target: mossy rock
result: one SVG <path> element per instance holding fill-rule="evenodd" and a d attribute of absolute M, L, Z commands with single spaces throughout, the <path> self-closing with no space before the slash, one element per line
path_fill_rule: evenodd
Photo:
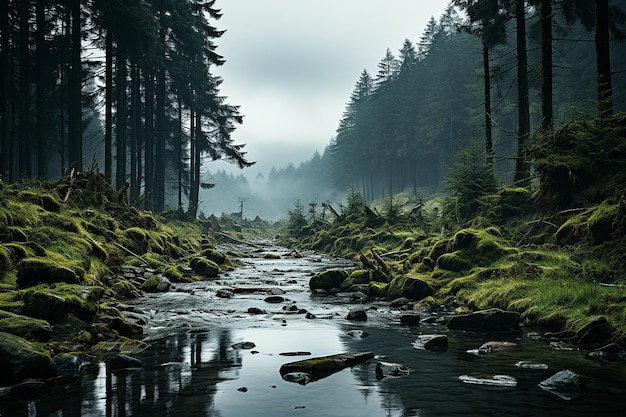
<path fill-rule="evenodd" d="M 139 254 L 144 254 L 148 251 L 149 245 L 149 237 L 148 233 L 144 230 L 138 227 L 132 227 L 124 231 L 124 235 L 130 242 L 131 249 L 135 252 Z"/>
<path fill-rule="evenodd" d="M 81 282 L 81 278 L 74 269 L 54 263 L 47 259 L 39 258 L 26 258 L 21 261 L 18 266 L 17 277 L 17 283 L 18 287 L 23 288 L 34 286 L 43 283 L 49 284 L 56 283 L 60 283 L 77 284 Z"/>
<path fill-rule="evenodd" d="M 450 251 L 449 243 L 448 239 L 438 239 L 433 245 L 429 253 L 428 252 L 428 257 L 434 260 L 438 259 L 441 255 Z"/>
<path fill-rule="evenodd" d="M 197 274 L 205 277 L 212 278 L 217 277 L 220 271 L 219 267 L 217 263 L 211 260 L 201 256 L 198 256 L 191 259 L 190 264 L 191 269 Z"/>
<path fill-rule="evenodd" d="M 47 321 L 0 310 L 0 332 L 8 333 L 30 340 L 35 340 L 44 342 L 48 341 L 52 333 L 52 329 Z"/>
<path fill-rule="evenodd" d="M 9 252 L 13 263 L 17 263 L 23 259 L 29 257 L 33 255 L 33 251 L 29 248 L 23 245 L 16 243 L 8 243 L 0 245 L 0 246 Z"/>
<path fill-rule="evenodd" d="M 456 251 L 451 253 L 446 253 L 442 255 L 438 258 L 436 263 L 438 268 L 442 269 L 455 272 L 460 272 L 468 270 L 472 268 L 472 263 L 468 260 L 460 256 L 460 251 Z"/>
<path fill-rule="evenodd" d="M 585 238 L 588 234 L 587 222 L 579 216 L 569 218 L 563 225 L 561 225 L 555 234 L 555 237 L 558 242 L 566 245 L 575 244 L 579 242 Z"/>
<path fill-rule="evenodd" d="M 225 254 L 212 248 L 209 248 L 204 250 L 201 254 L 204 257 L 214 262 L 218 265 L 232 265 L 231 259 Z"/>
<path fill-rule="evenodd" d="M 367 295 L 372 298 L 386 298 L 388 294 L 388 290 L 389 284 L 387 283 L 375 281 L 371 281 L 368 285 Z"/>
<path fill-rule="evenodd" d="M 21 228 L 16 226 L 7 226 L 6 228 L 0 229 L 0 242 L 26 242 L 29 240 L 27 235 L 25 231 Z"/>
<path fill-rule="evenodd" d="M 111 289 L 115 296 L 122 299 L 130 299 L 139 298 L 141 295 L 141 291 L 132 283 L 126 280 L 119 280 L 113 285 Z"/>
<path fill-rule="evenodd" d="M 1 245 L 0 246 L 0 273 L 8 271 L 12 269 L 13 267 L 13 262 L 12 257 L 10 252 L 5 246 Z"/>
<path fill-rule="evenodd" d="M 401 275 L 396 277 L 390 282 L 387 295 L 388 299 L 392 300 L 404 297 L 417 301 L 434 294 L 433 288 L 425 281 L 419 278 L 406 275 Z"/>
<path fill-rule="evenodd" d="M 309 281 L 309 285 L 311 292 L 319 289 L 329 291 L 335 288 L 341 288 L 343 282 L 349 275 L 347 271 L 343 270 L 329 270 L 317 274 L 312 277 Z"/>
<path fill-rule="evenodd" d="M 498 331 L 515 330 L 519 329 L 519 323 L 520 317 L 519 313 L 515 312 L 504 311 L 499 309 L 491 309 L 474 312 L 464 315 L 453 316 L 448 323 L 448 328 L 452 329 L 463 330 Z"/>
<path fill-rule="evenodd" d="M 87 323 L 93 321 L 98 309 L 97 304 L 88 301 L 82 298 L 82 291 L 81 287 L 77 285 L 61 284 L 54 284 L 52 285 L 42 284 L 22 291 L 22 300 L 24 304 L 22 308 L 22 313 L 29 316 L 46 320 L 52 323 L 62 320 L 70 314 L 74 315 L 81 320 Z"/>
<path fill-rule="evenodd" d="M 59 212 L 61 207 L 56 198 L 49 194 L 41 194 L 30 191 L 22 191 L 18 193 L 18 200 L 25 201 L 37 205 L 41 207 L 45 210 L 51 212 Z"/>
<path fill-rule="evenodd" d="M 368 284 L 372 279 L 372 275 L 371 271 L 367 270 L 356 270 L 351 272 L 349 276 L 342 282 L 341 287 L 343 289 L 348 288 L 356 284 Z"/>
<path fill-rule="evenodd" d="M 595 209 L 588 221 L 588 228 L 596 243 L 603 242 L 611 239 L 611 235 L 615 230 L 619 214 L 619 206 L 616 204 L 609 204 L 605 201 Z"/>
<path fill-rule="evenodd" d="M 48 354 L 38 348 L 32 343 L 24 339 L 9 333 L 0 333 L 0 370 L 0 386 L 11 386 L 28 379 L 44 380 L 58 376 L 58 372 L 52 360 Z"/>

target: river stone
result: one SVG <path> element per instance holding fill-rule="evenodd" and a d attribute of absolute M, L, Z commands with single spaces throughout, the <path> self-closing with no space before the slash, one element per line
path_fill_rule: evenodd
<path fill-rule="evenodd" d="M 426 334 L 422 335 L 419 335 L 413 345 L 416 349 L 427 350 L 435 352 L 445 352 L 448 348 L 448 340 L 447 336 L 439 334 Z"/>
<path fill-rule="evenodd" d="M 590 319 L 592 320 L 576 333 L 577 343 L 579 347 L 589 348 L 591 347 L 596 348 L 609 342 L 615 331 L 614 327 L 608 322 L 605 316 L 597 316 Z"/>
<path fill-rule="evenodd" d="M 260 308 L 256 307 L 251 307 L 246 311 L 250 314 L 266 314 L 268 313 L 264 310 Z"/>
<path fill-rule="evenodd" d="M 351 330 L 347 332 L 347 335 L 356 339 L 362 339 L 370 335 L 369 333 L 363 330 L 359 329 L 354 329 L 356 330 Z"/>
<path fill-rule="evenodd" d="M 394 299 L 403 297 L 418 301 L 434 294 L 433 288 L 425 281 L 419 278 L 403 275 L 401 275 L 394 278 L 390 283 L 388 289 L 388 295 L 389 299 Z"/>
<path fill-rule="evenodd" d="M 513 387 L 517 386 L 517 380 L 513 376 L 507 375 L 478 376 L 468 375 L 459 375 L 459 380 L 464 383 L 474 385 L 479 385 L 501 387 Z"/>
<path fill-rule="evenodd" d="M 234 349 L 239 350 L 248 350 L 252 349 L 257 346 L 256 345 L 255 343 L 248 341 L 244 342 L 239 342 L 232 345 L 230 346 Z"/>
<path fill-rule="evenodd" d="M 54 357 L 54 362 L 61 376 L 71 378 L 76 377 L 79 373 L 82 367 L 83 362 L 78 356 L 68 353 L 64 353 Z"/>
<path fill-rule="evenodd" d="M 558 372 L 549 378 L 539 383 L 539 387 L 546 391 L 558 396 L 565 400 L 573 400 L 579 398 L 583 395 L 584 387 L 584 383 L 579 375 L 569 370 L 563 370 Z"/>
<path fill-rule="evenodd" d="M 340 288 L 342 283 L 348 276 L 348 272 L 344 270 L 329 270 L 317 274 L 312 277 L 309 281 L 309 286 L 311 291 L 322 290 L 330 291 L 335 288 Z"/>
<path fill-rule="evenodd" d="M 270 303 L 276 304 L 281 303 L 285 301 L 285 298 L 279 295 L 272 295 L 274 296 L 269 296 L 264 299 L 265 302 Z"/>
<path fill-rule="evenodd" d="M 360 321 L 367 321 L 367 314 L 364 308 L 362 307 L 353 307 L 349 312 L 346 318 L 347 320 Z"/>
<path fill-rule="evenodd" d="M 497 331 L 502 331 L 506 330 L 519 329 L 519 313 L 503 311 L 498 309 L 491 309 L 475 312 L 470 314 L 451 317 L 447 326 L 449 329 L 462 330 Z"/>
<path fill-rule="evenodd" d="M 483 353 L 483 354 L 496 352 L 516 350 L 520 347 L 518 344 L 513 342 L 499 341 L 490 341 L 481 345 L 478 349 L 478 353 Z"/>
<path fill-rule="evenodd" d="M 546 364 L 538 362 L 530 361 L 519 361 L 514 365 L 517 367 L 521 369 L 540 370 L 545 370 L 549 368 L 550 367 Z"/>
<path fill-rule="evenodd" d="M 219 266 L 213 261 L 201 256 L 197 256 L 190 260 L 190 266 L 193 271 L 199 275 L 211 278 L 217 277 L 219 273 Z"/>
<path fill-rule="evenodd" d="M 281 376 L 285 381 L 297 383 L 301 385 L 305 385 L 311 382 L 311 375 L 305 372 L 291 372 L 283 374 Z"/>
<path fill-rule="evenodd" d="M 381 361 L 376 364 L 375 372 L 378 379 L 382 379 L 386 376 L 404 376 L 410 374 L 410 369 L 404 365 L 399 363 L 383 362 Z"/>
<path fill-rule="evenodd" d="M 0 333 L 0 386 L 8 386 L 16 384 L 27 379 L 46 379 L 58 376 L 58 371 L 51 359 L 47 354 L 41 351 L 34 345 L 30 342 L 17 336 L 7 333 Z"/>
<path fill-rule="evenodd" d="M 108 363 L 109 369 L 114 370 L 130 369 L 137 368 L 141 368 L 144 362 L 137 358 L 132 357 L 127 355 L 119 354 L 112 359 Z"/>
<path fill-rule="evenodd" d="M 220 289 L 216 291 L 216 296 L 220 298 L 231 298 L 234 296 L 234 292 L 232 290 L 228 289 Z"/>
<path fill-rule="evenodd" d="M 405 314 L 400 317 L 400 323 L 406 325 L 419 325 L 421 319 L 420 315 L 416 314 Z"/>
<path fill-rule="evenodd" d="M 616 343 L 611 343 L 606 345 L 589 352 L 588 356 L 595 359 L 599 359 L 609 361 L 618 361 L 626 358 L 626 352 L 621 346 Z"/>

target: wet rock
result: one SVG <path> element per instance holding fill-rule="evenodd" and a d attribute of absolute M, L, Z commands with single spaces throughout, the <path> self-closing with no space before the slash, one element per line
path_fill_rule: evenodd
<path fill-rule="evenodd" d="M 156 274 L 158 275 L 153 275 L 141 284 L 141 290 L 152 293 L 164 292 L 168 292 L 172 286 L 172 284 L 170 280 L 160 274 Z"/>
<path fill-rule="evenodd" d="M 350 310 L 346 318 L 347 320 L 358 321 L 367 321 L 367 314 L 364 308 L 362 307 L 355 307 Z"/>
<path fill-rule="evenodd" d="M 46 385 L 44 381 L 33 380 L 29 380 L 20 383 L 13 386 L 10 391 L 12 396 L 19 399 L 23 401 L 32 401 L 41 397 L 41 395 L 44 391 Z"/>
<path fill-rule="evenodd" d="M 353 338 L 358 339 L 362 339 L 370 335 L 369 334 L 369 333 L 365 331 L 358 329 L 354 329 L 356 330 L 351 330 L 347 332 L 347 335 Z"/>
<path fill-rule="evenodd" d="M 73 378 L 77 376 L 80 372 L 83 364 L 83 362 L 78 356 L 71 354 L 61 354 L 54 357 L 54 362 L 61 376 L 69 378 Z"/>
<path fill-rule="evenodd" d="M 336 294 L 336 296 L 340 298 L 347 299 L 352 302 L 363 302 L 368 300 L 369 298 L 365 293 L 358 291 L 356 292 L 341 292 Z"/>
<path fill-rule="evenodd" d="M 0 386 L 8 386 L 16 384 L 27 379 L 47 379 L 53 377 L 58 376 L 58 371 L 51 359 L 46 353 L 40 350 L 32 343 L 20 337 L 7 333 L 0 333 L 0 375 Z"/>
<path fill-rule="evenodd" d="M 248 350 L 252 349 L 257 346 L 256 345 L 255 343 L 248 341 L 244 341 L 246 342 L 239 342 L 232 345 L 230 346 L 234 349 L 239 350 Z"/>
<path fill-rule="evenodd" d="M 568 370 L 563 370 L 558 372 L 549 378 L 539 383 L 539 387 L 546 391 L 558 396 L 565 400 L 572 400 L 582 397 L 584 390 L 584 383 L 580 376 L 572 371 Z"/>
<path fill-rule="evenodd" d="M 434 294 L 433 288 L 424 280 L 414 277 L 402 275 L 393 279 L 389 285 L 388 290 L 388 298 L 393 299 L 404 297 L 418 301 Z"/>
<path fill-rule="evenodd" d="M 116 356 L 108 362 L 109 369 L 114 370 L 130 369 L 143 367 L 143 363 L 140 359 L 136 358 L 126 355 L 121 354 Z"/>
<path fill-rule="evenodd" d="M 311 352 L 305 351 L 298 351 L 294 352 L 284 352 L 278 354 L 281 356 L 310 356 L 311 354 Z"/>
<path fill-rule="evenodd" d="M 283 374 L 281 376 L 285 381 L 299 383 L 297 384 L 303 385 L 307 385 L 310 381 L 311 383 L 311 375 L 305 372 L 291 372 Z"/>
<path fill-rule="evenodd" d="M 626 356 L 626 352 L 621 346 L 616 343 L 611 343 L 606 345 L 589 352 L 588 356 L 595 359 L 599 359 L 609 361 L 616 361 L 623 360 Z"/>
<path fill-rule="evenodd" d="M 405 376 L 410 374 L 410 369 L 404 365 L 399 363 L 383 362 L 377 362 L 375 370 L 376 376 L 379 380 L 387 376 Z"/>
<path fill-rule="evenodd" d="M 470 375 L 459 375 L 459 380 L 464 383 L 474 385 L 479 385 L 501 387 L 505 388 L 508 387 L 513 387 L 517 386 L 517 380 L 513 376 L 507 375 L 478 376 Z"/>
<path fill-rule="evenodd" d="M 47 321 L 0 310 L 0 332 L 5 332 L 30 340 L 35 340 L 45 342 L 49 340 L 52 333 L 52 329 Z"/>
<path fill-rule="evenodd" d="M 470 314 L 451 317 L 447 326 L 449 329 L 462 330 L 497 331 L 502 331 L 506 330 L 519 329 L 519 313 L 503 311 L 498 309 L 491 309 L 475 312 Z"/>
<path fill-rule="evenodd" d="M 312 277 L 309 281 L 309 286 L 311 291 L 322 290 L 330 291 L 334 288 L 340 288 L 342 283 L 348 276 L 348 272 L 344 270 L 329 270 L 317 274 Z"/>
<path fill-rule="evenodd" d="M 307 312 L 305 316 L 306 319 L 316 319 L 316 315 L 312 313 L 308 312 Z"/>
<path fill-rule="evenodd" d="M 447 336 L 439 334 L 425 334 L 423 335 L 419 335 L 413 345 L 416 349 L 426 350 L 434 352 L 445 352 L 448 348 L 448 340 Z"/>
<path fill-rule="evenodd" d="M 611 339 L 615 331 L 614 327 L 608 322 L 605 316 L 597 316 L 592 318 L 590 322 L 577 332 L 576 337 L 576 341 L 579 347 L 586 348 L 598 347 L 609 342 Z"/>
<path fill-rule="evenodd" d="M 281 296 L 277 295 L 272 295 L 274 296 L 269 296 L 264 299 L 265 302 L 270 303 L 276 304 L 281 303 L 285 301 L 285 298 Z"/>
<path fill-rule="evenodd" d="M 526 337 L 530 340 L 537 341 L 542 339 L 542 335 L 540 333 L 531 331 L 526 333 Z"/>
<path fill-rule="evenodd" d="M 270 288 L 272 289 L 268 290 L 268 294 L 271 295 L 277 296 L 278 295 L 284 295 L 285 293 L 285 291 L 283 289 L 275 287 L 276 288 Z"/>
<path fill-rule="evenodd" d="M 248 391 L 248 388 L 246 387 L 241 387 L 237 389 L 237 391 L 242 392 L 244 393 Z"/>
<path fill-rule="evenodd" d="M 406 310 L 407 305 L 411 303 L 413 301 L 412 300 L 406 297 L 399 297 L 401 298 L 396 298 L 391 301 L 390 302 L 390 306 L 393 307 L 405 308 Z"/>
<path fill-rule="evenodd" d="M 400 323 L 404 325 L 419 325 L 421 319 L 420 315 L 416 314 L 405 314 L 400 317 Z"/>
<path fill-rule="evenodd" d="M 234 292 L 232 290 L 228 289 L 220 289 L 216 291 L 216 296 L 220 298 L 231 298 L 234 296 Z"/>
<path fill-rule="evenodd" d="M 520 346 L 518 344 L 513 342 L 499 341 L 490 341 L 485 343 L 478 348 L 479 353 L 489 353 L 505 351 L 517 350 Z"/>
<path fill-rule="evenodd" d="M 251 307 L 246 311 L 250 314 L 267 314 L 267 311 L 257 307 Z"/>
<path fill-rule="evenodd" d="M 372 352 L 367 352 L 363 353 L 344 353 L 321 357 L 317 357 L 289 363 L 282 365 L 279 371 L 283 379 L 287 380 L 291 382 L 306 383 L 315 381 L 326 377 L 345 368 L 354 366 L 373 358 L 374 356 Z M 301 378 L 298 381 L 293 378 L 297 376 Z"/>
<path fill-rule="evenodd" d="M 519 361 L 514 365 L 517 367 L 521 369 L 541 370 L 545 370 L 549 368 L 550 367 L 546 364 L 538 362 L 530 361 Z"/>
<path fill-rule="evenodd" d="M 211 278 L 217 277 L 219 273 L 219 266 L 215 262 L 202 256 L 198 256 L 191 259 L 190 263 L 190 267 L 196 274 Z"/>

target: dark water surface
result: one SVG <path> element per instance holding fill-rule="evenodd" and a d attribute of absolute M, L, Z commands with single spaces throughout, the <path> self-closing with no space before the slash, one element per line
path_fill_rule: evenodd
<path fill-rule="evenodd" d="M 310 296 L 307 285 L 310 274 L 331 267 L 347 266 L 343 261 L 314 257 L 295 259 L 284 256 L 278 260 L 246 258 L 241 268 L 216 281 L 178 286 L 177 291 L 145 297 L 135 303 L 150 319 L 145 331 L 151 346 L 141 355 L 145 367 L 141 369 L 110 372 L 105 364 L 97 364 L 87 369 L 78 380 L 52 386 L 42 398 L 31 400 L 0 397 L 0 416 L 176 416 L 247 416 L 544 416 L 626 416 L 626 365 L 587 359 L 583 352 L 556 350 L 544 342 L 529 340 L 524 333 L 488 334 L 448 331 L 445 327 L 433 324 L 412 327 L 398 325 L 400 312 L 382 303 L 368 303 L 368 323 L 357 323 L 344 320 L 350 305 L 332 298 Z M 284 381 L 279 373 L 281 364 L 304 358 L 347 352 L 369 352 L 382 357 L 338 372 L 326 378 L 305 385 Z M 562 369 L 569 369 L 581 375 L 586 385 L 584 397 L 570 402 L 539 389 L 538 383 Z M 465 374 L 507 374 L 515 377 L 519 385 L 509 388 L 466 385 L 457 378 Z M 231 299 L 216 298 L 216 290 L 223 288 L 279 288 L 285 291 L 285 303 L 269 304 L 264 301 L 265 291 L 237 294 Z M 444 333 L 449 337 L 449 349 L 441 354 L 416 349 L 413 344 L 420 334 Z M 514 341 L 520 343 L 520 350 L 476 356 L 467 352 L 490 340 Z M 411 370 L 408 375 L 378 379 L 374 368 L 379 360 L 403 364 Z M 539 361 L 549 365 L 548 370 L 528 370 L 514 367 L 519 360 Z M 315 320 L 283 309 L 293 305 L 315 314 Z M 312 356 L 288 357 L 279 353 L 308 350 Z M 233 349 L 232 344 L 248 341 L 255 343 L 253 349 Z M 370 333 L 366 338 L 352 337 L 348 332 L 355 329 Z M 252 315 L 247 312 L 250 307 L 263 308 L 267 314 Z"/>

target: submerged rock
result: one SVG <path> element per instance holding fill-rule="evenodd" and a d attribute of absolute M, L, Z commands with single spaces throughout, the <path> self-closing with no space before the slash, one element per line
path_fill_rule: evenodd
<path fill-rule="evenodd" d="M 400 317 L 400 323 L 406 325 L 419 325 L 421 319 L 420 315 L 416 314 L 405 314 Z"/>
<path fill-rule="evenodd" d="M 467 384 L 500 387 L 517 387 L 517 380 L 513 376 L 507 375 L 478 376 L 466 375 L 462 375 L 458 377 L 460 381 Z"/>
<path fill-rule="evenodd" d="M 399 363 L 385 362 L 377 362 L 375 370 L 376 376 L 379 380 L 387 376 L 405 376 L 410 374 L 410 369 L 404 365 Z"/>
<path fill-rule="evenodd" d="M 541 370 L 545 370 L 549 368 L 550 367 L 546 364 L 538 362 L 530 361 L 519 361 L 514 365 L 517 367 L 523 369 Z"/>
<path fill-rule="evenodd" d="M 360 321 L 367 321 L 367 314 L 364 308 L 362 307 L 355 307 L 350 310 L 346 318 L 347 320 Z"/>
<path fill-rule="evenodd" d="M 143 367 L 143 363 L 140 359 L 136 358 L 126 355 L 120 354 L 115 357 L 110 361 L 108 363 L 110 369 L 113 370 L 131 369 L 135 368 L 139 368 Z"/>
<path fill-rule="evenodd" d="M 451 317 L 447 325 L 449 329 L 462 330 L 497 331 L 512 330 L 519 329 L 519 313 L 503 311 L 498 309 L 492 309 L 475 312 L 470 314 Z"/>
<path fill-rule="evenodd" d="M 573 400 L 579 398 L 583 395 L 584 388 L 584 384 L 579 375 L 569 370 L 563 370 L 558 372 L 549 378 L 539 383 L 539 387 L 546 391 L 558 396 L 565 400 Z"/>
<path fill-rule="evenodd" d="M 340 288 L 342 283 L 348 276 L 348 272 L 341 270 L 329 270 L 317 274 L 312 277 L 309 282 L 309 286 L 311 291 L 322 290 L 330 291 L 335 288 Z"/>
<path fill-rule="evenodd" d="M 232 345 L 230 346 L 234 349 L 239 350 L 248 350 L 252 349 L 257 346 L 256 345 L 255 343 L 248 341 L 244 342 L 239 342 Z"/>
<path fill-rule="evenodd" d="M 347 335 L 353 338 L 357 339 L 361 339 L 366 337 L 369 336 L 369 333 L 365 331 L 358 329 L 354 329 L 356 330 L 351 330 L 347 332 Z"/>
<path fill-rule="evenodd" d="M 439 334 L 426 334 L 424 335 L 419 335 L 413 345 L 416 349 L 433 351 L 434 352 L 445 352 L 448 348 L 448 340 L 447 336 Z"/>
<path fill-rule="evenodd" d="M 626 352 L 621 346 L 616 343 L 611 343 L 601 347 L 589 352 L 588 356 L 595 359 L 599 359 L 609 361 L 616 361 L 623 360 L 626 356 Z"/>

